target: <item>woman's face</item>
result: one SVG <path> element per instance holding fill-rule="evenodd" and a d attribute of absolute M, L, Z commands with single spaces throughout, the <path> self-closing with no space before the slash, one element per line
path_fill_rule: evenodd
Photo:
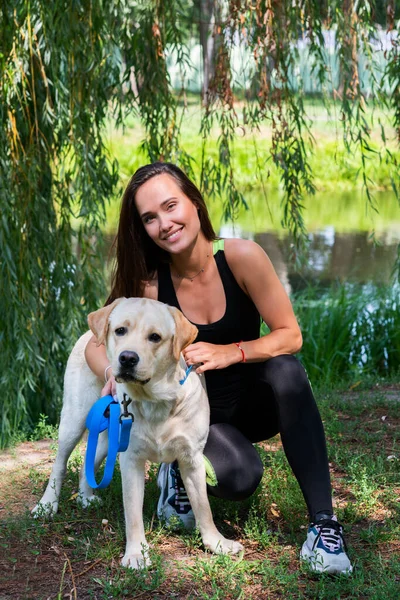
<path fill-rule="evenodd" d="M 138 212 L 147 233 L 154 242 L 160 247 L 171 253 L 178 253 L 189 247 L 196 238 L 200 230 L 200 221 L 198 216 L 197 207 L 182 191 L 173 177 L 167 174 L 160 174 L 150 179 L 137 190 L 135 201 Z"/>

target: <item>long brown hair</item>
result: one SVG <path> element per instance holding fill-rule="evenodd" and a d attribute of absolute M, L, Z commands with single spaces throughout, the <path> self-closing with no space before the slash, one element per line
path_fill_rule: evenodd
<path fill-rule="evenodd" d="M 118 231 L 112 246 L 116 254 L 116 262 L 112 273 L 111 292 L 105 305 L 120 297 L 142 297 L 145 283 L 154 277 L 160 262 L 169 262 L 170 258 L 168 252 L 162 249 L 150 238 L 145 229 L 136 207 L 135 200 L 137 190 L 146 182 L 153 177 L 162 174 L 167 174 L 173 177 L 182 191 L 198 208 L 201 229 L 207 240 L 212 241 L 217 237 L 212 226 L 204 199 L 196 186 L 186 175 L 182 170 L 172 163 L 157 162 L 140 167 L 130 180 L 123 196 Z"/>

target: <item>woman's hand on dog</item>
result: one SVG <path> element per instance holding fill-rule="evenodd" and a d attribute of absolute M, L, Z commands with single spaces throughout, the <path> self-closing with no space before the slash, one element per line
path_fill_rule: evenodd
<path fill-rule="evenodd" d="M 101 397 L 108 395 L 115 396 L 116 396 L 116 382 L 114 376 L 111 374 L 107 382 L 103 388 L 101 392 Z"/>
<path fill-rule="evenodd" d="M 219 369 L 225 368 L 242 360 L 242 353 L 235 344 L 221 345 L 217 345 L 204 342 L 197 342 L 186 347 L 183 351 L 184 358 L 188 366 L 193 365 L 201 365 L 196 369 L 196 373 L 201 374 L 208 370 Z"/>

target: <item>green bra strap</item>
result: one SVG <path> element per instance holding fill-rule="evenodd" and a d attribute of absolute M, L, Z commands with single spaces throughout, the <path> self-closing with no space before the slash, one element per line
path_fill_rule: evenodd
<path fill-rule="evenodd" d="M 220 250 L 224 250 L 224 239 L 218 239 L 213 241 L 213 254 L 215 254 Z"/>

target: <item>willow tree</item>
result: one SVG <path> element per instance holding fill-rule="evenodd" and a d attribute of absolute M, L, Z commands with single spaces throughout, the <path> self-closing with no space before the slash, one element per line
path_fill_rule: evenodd
<path fill-rule="evenodd" d="M 365 114 L 366 99 L 359 81 L 357 55 L 361 49 L 373 64 L 371 45 L 377 15 L 387 14 L 389 30 L 395 27 L 394 1 L 377 10 L 374 2 L 299 0 L 168 0 L 100 0 L 96 2 L 57 0 L 2 0 L 0 7 L 0 275 L 1 349 L 0 378 L 2 387 L 1 444 L 5 445 L 17 430 L 32 425 L 43 411 L 55 422 L 61 398 L 62 376 L 70 346 L 85 326 L 86 313 L 100 305 L 106 296 L 99 258 L 106 202 L 117 192 L 118 166 L 105 150 L 104 135 L 107 118 L 122 124 L 130 111 L 139 115 L 145 130 L 143 145 L 149 160 L 174 160 L 193 176 L 192 160 L 180 143 L 181 106 L 185 106 L 185 71 L 189 63 L 188 42 L 191 32 L 202 36 L 203 46 L 212 35 L 213 56 L 208 56 L 207 78 L 202 105 L 201 137 L 203 150 L 199 184 L 206 193 L 220 196 L 226 218 L 233 218 L 244 201 L 234 173 L 234 140 L 239 128 L 253 136 L 258 168 L 254 176 L 262 181 L 265 161 L 272 159 L 280 170 L 283 187 L 284 225 L 292 232 L 298 248 L 305 237 L 302 198 L 314 189 L 309 153 L 313 138 L 304 108 L 301 84 L 295 90 L 292 81 L 299 37 L 306 38 L 315 76 L 324 88 L 330 76 L 324 51 L 323 29 L 336 29 L 342 78 L 338 92 L 345 143 L 351 153 L 356 148 L 361 152 L 361 171 L 369 203 L 373 203 L 364 165 L 373 152 Z M 393 36 L 384 74 L 374 81 L 374 98 L 393 112 L 393 125 L 400 141 L 400 68 L 398 39 Z M 233 79 L 230 63 L 233 46 L 241 42 L 253 58 L 240 111 L 234 97 L 239 88 Z M 166 55 L 174 51 L 182 73 L 182 89 L 178 94 L 171 89 Z M 270 123 L 272 134 L 270 154 L 262 157 L 257 148 L 257 132 L 262 122 Z M 399 172 L 393 154 L 384 146 L 378 158 L 392 164 L 393 187 L 397 193 Z M 219 128 L 218 160 L 211 160 L 206 149 L 213 126 Z M 203 22 L 201 29 L 190 29 L 190 23 L 201 20 L 202 6 L 212 18 L 212 25 Z"/>

